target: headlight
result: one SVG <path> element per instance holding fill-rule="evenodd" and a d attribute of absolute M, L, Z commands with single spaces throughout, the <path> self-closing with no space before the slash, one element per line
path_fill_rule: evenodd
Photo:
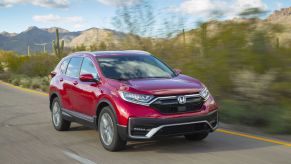
<path fill-rule="evenodd" d="M 126 101 L 138 104 L 144 105 L 148 105 L 148 104 L 153 98 L 153 96 L 151 95 L 136 94 L 128 92 L 120 91 L 119 92 L 119 93 L 122 99 Z"/>
<path fill-rule="evenodd" d="M 201 91 L 200 92 L 200 96 L 206 100 L 208 99 L 210 94 L 207 88 L 206 87 Z"/>

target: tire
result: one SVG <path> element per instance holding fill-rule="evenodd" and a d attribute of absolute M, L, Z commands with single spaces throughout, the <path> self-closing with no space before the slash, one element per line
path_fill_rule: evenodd
<path fill-rule="evenodd" d="M 185 139 L 187 140 L 194 141 L 200 141 L 204 139 L 208 136 L 209 133 L 208 132 L 204 132 L 202 133 L 198 133 L 185 135 Z"/>
<path fill-rule="evenodd" d="M 117 126 L 117 120 L 111 108 L 107 106 L 107 107 L 102 108 L 98 120 L 99 137 L 102 144 L 105 149 L 109 151 L 118 151 L 124 149 L 126 145 L 127 141 L 122 139 L 119 135 L 118 133 Z"/>
<path fill-rule="evenodd" d="M 51 115 L 52 123 L 55 129 L 59 131 L 65 131 L 69 130 L 71 122 L 67 120 L 63 119 L 61 108 L 62 108 L 60 101 L 58 97 L 55 97 L 53 101 L 51 107 Z"/>

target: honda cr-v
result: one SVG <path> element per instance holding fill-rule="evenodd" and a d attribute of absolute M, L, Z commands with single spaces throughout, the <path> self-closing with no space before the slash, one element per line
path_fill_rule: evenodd
<path fill-rule="evenodd" d="M 208 90 L 206 86 L 196 79 L 182 74 L 178 70 L 174 70 L 148 52 L 130 50 L 132 51 L 116 51 L 82 52 L 74 53 L 62 59 L 51 74 L 52 77 L 50 85 L 50 106 L 53 126 L 57 130 L 64 131 L 69 129 L 71 122 L 77 122 L 87 126 L 96 127 L 99 131 L 100 140 L 105 149 L 111 151 L 115 151 L 124 148 L 128 140 L 135 140 L 154 139 L 167 136 L 178 136 L 182 135 L 189 140 L 201 140 L 216 129 L 218 124 L 218 118 L 217 105 Z"/>

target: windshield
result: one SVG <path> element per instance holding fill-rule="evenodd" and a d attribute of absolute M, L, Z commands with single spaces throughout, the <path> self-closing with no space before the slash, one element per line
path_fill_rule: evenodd
<path fill-rule="evenodd" d="M 98 61 L 104 76 L 111 79 L 124 80 L 134 79 L 151 78 L 170 78 L 175 76 L 174 72 L 166 65 L 154 57 L 149 55 L 127 55 L 125 56 L 117 56 L 101 57 L 97 57 L 97 61 Z"/>

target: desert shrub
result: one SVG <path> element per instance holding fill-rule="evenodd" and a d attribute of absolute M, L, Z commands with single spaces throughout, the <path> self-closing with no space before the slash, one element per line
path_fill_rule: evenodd
<path fill-rule="evenodd" d="M 44 86 L 49 86 L 50 80 L 51 79 L 47 76 L 45 76 L 41 78 L 41 84 Z"/>
<path fill-rule="evenodd" d="M 0 73 L 0 80 L 7 81 L 10 79 L 11 75 L 11 73 L 7 72 L 4 72 Z"/>
<path fill-rule="evenodd" d="M 20 79 L 18 78 L 14 78 L 16 79 L 11 79 L 11 83 L 14 85 L 19 86 L 20 82 Z"/>
<path fill-rule="evenodd" d="M 40 54 L 38 55 L 34 55 L 30 57 L 29 58 L 29 59 L 22 63 L 20 67 L 17 72 L 17 73 L 29 75 L 27 76 L 45 76 L 49 74 L 54 68 L 56 65 L 58 61 L 56 57 L 52 55 Z"/>
<path fill-rule="evenodd" d="M 7 51 L 0 51 L 0 61 L 1 65 L 5 65 L 8 69 L 7 71 L 8 71 L 15 74 L 22 74 L 27 75 L 32 77 L 35 76 L 45 76 L 49 74 L 54 68 L 58 62 L 58 60 L 55 55 L 51 55 L 40 53 L 33 54 L 32 56 L 22 56 L 14 52 Z"/>
<path fill-rule="evenodd" d="M 288 101 L 290 100 L 285 100 L 284 102 L 280 102 L 280 104 L 278 104 L 277 108 L 273 108 L 273 114 L 271 118 L 270 116 L 270 122 L 268 126 L 268 131 L 274 133 L 291 133 L 291 126 L 290 122 L 291 118 L 291 106 L 289 102 Z"/>
<path fill-rule="evenodd" d="M 0 61 L 0 73 L 3 73 L 4 71 L 4 67 Z"/>
<path fill-rule="evenodd" d="M 5 81 L 9 82 L 17 86 L 23 87 L 26 88 L 34 89 L 39 90 L 46 92 L 48 91 L 49 83 L 49 78 L 47 77 L 31 77 L 24 75 L 9 75 L 9 79 L 8 77 Z"/>
<path fill-rule="evenodd" d="M 31 84 L 31 88 L 34 89 L 40 89 L 42 86 L 42 82 L 40 77 L 34 77 L 33 79 L 32 77 Z"/>
<path fill-rule="evenodd" d="M 31 84 L 31 82 L 30 78 L 26 77 L 23 77 L 19 79 L 19 86 L 27 88 L 29 88 Z"/>

